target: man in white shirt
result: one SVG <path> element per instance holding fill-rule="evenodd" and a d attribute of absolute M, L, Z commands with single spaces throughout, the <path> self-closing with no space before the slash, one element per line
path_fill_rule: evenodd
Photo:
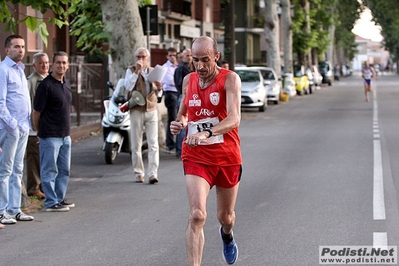
<path fill-rule="evenodd" d="M 177 58 L 176 60 L 177 50 L 172 47 L 167 49 L 167 62 L 163 64 L 163 67 L 167 68 L 167 71 L 162 81 L 164 94 L 165 96 L 164 100 L 167 111 L 168 117 L 166 129 L 166 144 L 168 153 L 172 153 L 175 148 L 175 144 L 174 137 L 170 131 L 170 123 L 176 119 L 177 109 L 178 92 L 174 82 L 174 73 L 177 66 Z"/>

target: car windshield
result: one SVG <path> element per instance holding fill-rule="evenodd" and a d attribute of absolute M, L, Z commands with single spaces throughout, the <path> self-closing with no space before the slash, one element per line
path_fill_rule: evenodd
<path fill-rule="evenodd" d="M 242 82 L 259 82 L 260 80 L 260 78 L 258 72 L 254 71 L 238 70 L 236 72 L 240 77 Z"/>
<path fill-rule="evenodd" d="M 262 72 L 262 75 L 265 80 L 275 80 L 275 78 L 272 71 L 265 70 L 260 72 Z"/>
<path fill-rule="evenodd" d="M 294 66 L 294 76 L 297 77 L 302 77 L 304 74 L 303 75 L 301 66 Z"/>
<path fill-rule="evenodd" d="M 327 63 L 319 63 L 319 71 L 323 72 L 327 72 L 329 69 L 329 67 Z"/>

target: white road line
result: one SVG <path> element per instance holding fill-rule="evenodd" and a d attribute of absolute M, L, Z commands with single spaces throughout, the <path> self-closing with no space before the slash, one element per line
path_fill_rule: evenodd
<path fill-rule="evenodd" d="M 386 218 L 385 208 L 384 193 L 383 179 L 382 158 L 381 145 L 380 138 L 380 134 L 376 134 L 376 125 L 378 128 L 378 108 L 377 99 L 376 86 L 374 86 L 373 95 L 373 123 L 374 127 L 373 142 L 373 155 L 374 159 L 373 172 L 373 214 L 374 220 L 385 220 Z"/>
<path fill-rule="evenodd" d="M 386 247 L 388 246 L 387 233 L 385 232 L 374 232 L 373 235 L 373 247 Z"/>
<path fill-rule="evenodd" d="M 381 145 L 379 139 L 375 139 L 373 142 L 374 152 L 374 167 L 373 180 L 374 178 L 373 187 L 373 214 L 374 220 L 385 220 L 386 216 L 385 211 L 384 192 L 383 181 L 382 158 L 381 153 Z"/>
<path fill-rule="evenodd" d="M 378 106 L 377 99 L 376 86 L 374 86 L 373 95 L 373 155 L 374 159 L 373 172 L 373 214 L 374 220 L 385 220 L 386 218 L 385 206 L 384 193 L 383 178 L 382 159 L 381 144 L 380 139 L 380 134 L 378 120 Z M 387 247 L 388 245 L 387 232 L 373 232 L 373 247 Z"/>

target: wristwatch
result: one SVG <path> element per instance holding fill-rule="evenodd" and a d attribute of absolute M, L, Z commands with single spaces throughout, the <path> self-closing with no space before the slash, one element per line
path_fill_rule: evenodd
<path fill-rule="evenodd" d="M 208 128 L 204 128 L 203 131 L 207 131 L 209 134 L 210 135 L 206 138 L 209 138 L 213 135 L 212 130 L 209 126 Z"/>

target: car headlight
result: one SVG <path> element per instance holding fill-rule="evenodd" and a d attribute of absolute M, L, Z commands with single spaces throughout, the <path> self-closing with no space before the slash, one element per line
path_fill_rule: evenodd
<path fill-rule="evenodd" d="M 251 91 L 251 94 L 259 93 L 261 89 L 260 87 L 257 87 Z"/>

